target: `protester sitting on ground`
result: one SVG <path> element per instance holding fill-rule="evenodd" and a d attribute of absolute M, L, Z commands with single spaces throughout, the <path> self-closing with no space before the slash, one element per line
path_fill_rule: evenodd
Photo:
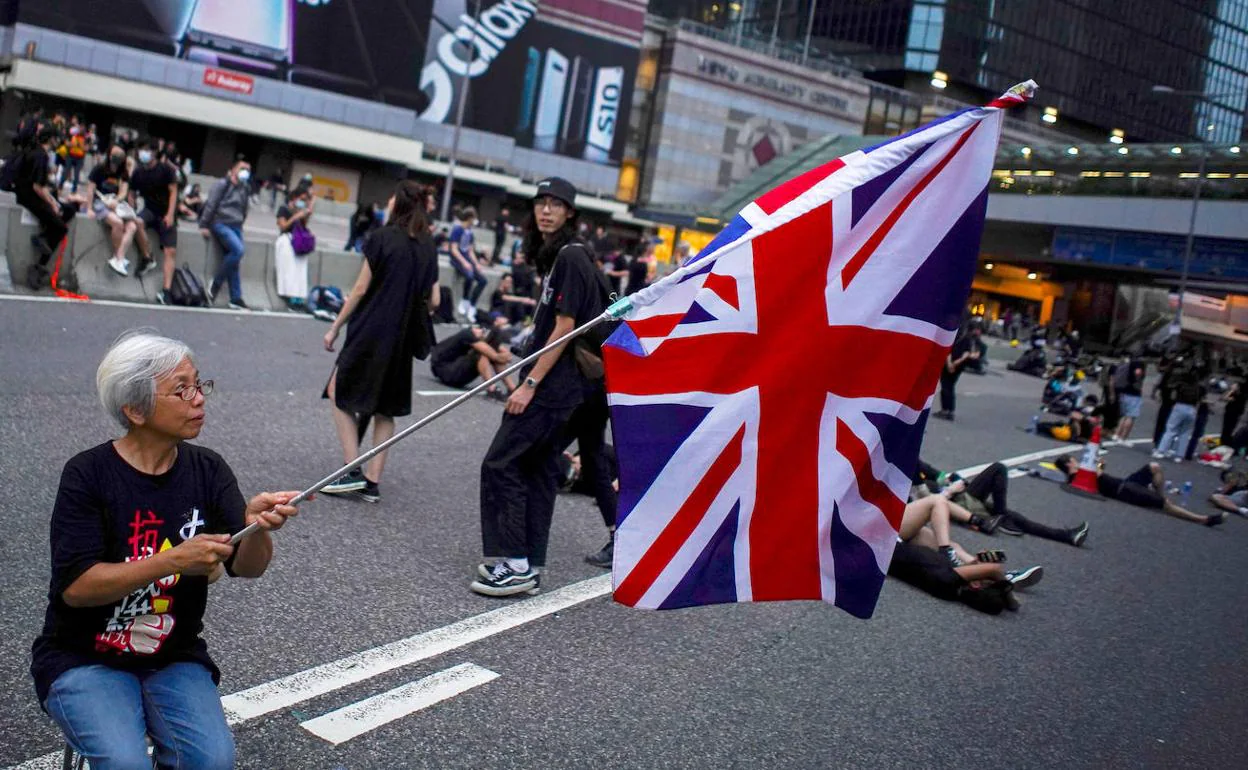
<path fill-rule="evenodd" d="M 1036 423 L 1036 431 L 1038 435 L 1046 435 L 1058 440 L 1082 444 L 1090 440 L 1096 427 L 1100 425 L 1103 410 L 1096 396 L 1090 394 L 1085 397 L 1079 408 L 1072 410 L 1066 419 L 1043 421 Z"/>
<path fill-rule="evenodd" d="M 222 262 L 208 289 L 209 303 L 213 302 L 223 286 L 228 286 L 230 309 L 249 310 L 242 296 L 241 265 L 245 250 L 242 228 L 248 213 L 251 195 L 250 182 L 251 168 L 248 162 L 239 158 L 226 176 L 214 183 L 198 222 L 205 238 L 215 237 L 223 251 Z"/>
<path fill-rule="evenodd" d="M 502 315 L 510 324 L 522 324 L 526 318 L 532 315 L 536 307 L 536 300 L 531 297 L 520 294 L 515 291 L 512 273 L 504 273 L 500 280 L 499 285 L 492 294 L 490 312 Z"/>
<path fill-rule="evenodd" d="M 275 243 L 274 257 L 277 293 L 286 303 L 289 310 L 302 311 L 305 307 L 305 299 L 308 293 L 308 256 L 315 247 L 315 238 L 307 227 L 314 210 L 315 200 L 308 189 L 297 189 L 276 212 L 276 222 L 280 233 Z"/>
<path fill-rule="evenodd" d="M 443 384 L 457 388 L 465 388 L 479 377 L 485 380 L 490 379 L 512 362 L 512 355 L 508 346 L 502 343 L 499 330 L 474 324 L 439 342 L 433 349 L 430 356 L 432 373 Z M 509 376 L 503 380 L 503 388 L 496 384 L 487 390 L 487 395 L 502 401 L 516 388 L 515 379 Z"/>
<path fill-rule="evenodd" d="M 1221 477 L 1223 484 L 1219 491 L 1210 497 L 1210 501 L 1220 509 L 1248 517 L 1248 475 L 1241 471 L 1228 470 L 1223 473 Z"/>
<path fill-rule="evenodd" d="M 346 338 L 322 396 L 332 402 L 332 418 L 346 464 L 354 461 L 360 454 L 360 428 L 370 419 L 373 425 L 373 443 L 376 447 L 394 435 L 396 418 L 411 413 L 412 359 L 424 359 L 429 354 L 432 327 L 427 316 L 437 309 L 440 297 L 437 262 L 426 219 L 428 189 L 412 180 L 399 181 L 389 206 L 391 211 L 387 225 L 371 233 L 366 241 L 360 273 L 344 305 L 324 337 L 324 348 L 331 353 L 343 325 L 347 326 Z M 379 484 L 387 457 L 384 451 L 376 455 L 365 468 L 357 468 L 323 488 L 327 494 L 357 493 L 365 502 L 380 502 Z"/>
<path fill-rule="evenodd" d="M 129 167 L 125 152 L 118 146 L 113 146 L 104 162 L 96 165 L 89 174 L 86 195 L 91 202 L 90 215 L 109 228 L 113 254 L 107 262 L 111 269 L 123 276 L 128 275 L 129 261 L 125 256 L 136 234 L 138 227 L 137 214 L 126 201 L 128 194 Z"/>
<path fill-rule="evenodd" d="M 182 219 L 190 221 L 197 221 L 203 208 L 204 202 L 200 185 L 195 182 L 178 203 L 178 214 Z"/>
<path fill-rule="evenodd" d="M 458 308 L 459 314 L 472 323 L 476 322 L 477 307 L 480 297 L 488 282 L 483 272 L 484 264 L 477 254 L 474 245 L 473 227 L 476 221 L 476 210 L 470 206 L 461 210 L 458 216 L 459 221 L 451 230 L 449 237 L 449 244 L 452 266 L 463 279 L 463 293 Z"/>
<path fill-rule="evenodd" d="M 1181 507 L 1168 498 L 1165 493 L 1165 482 L 1161 467 L 1157 462 L 1150 462 L 1125 478 L 1120 478 L 1104 473 L 1102 468 L 1097 468 L 1097 487 L 1100 495 L 1139 507 L 1160 510 L 1173 517 L 1210 526 L 1221 524 L 1227 518 L 1225 513 L 1214 515 L 1200 515 Z M 1053 464 L 1073 482 L 1079 469 L 1077 458 L 1070 455 L 1061 455 Z"/>
<path fill-rule="evenodd" d="M 137 196 L 143 198 L 143 207 L 139 214 L 139 228 L 135 236 L 143 255 L 137 273 L 143 275 L 157 266 L 148 234 L 153 235 L 163 254 L 162 290 L 155 295 L 158 304 L 169 304 L 168 294 L 171 288 L 176 265 L 177 230 L 175 222 L 176 203 L 178 191 L 177 175 L 170 165 L 159 160 L 156 153 L 155 142 L 148 137 L 139 141 L 137 156 L 138 162 L 133 169 L 129 181 L 130 204 L 135 208 Z"/>
<path fill-rule="evenodd" d="M 943 472 L 919 459 L 914 481 L 932 492 L 941 494 L 949 500 L 951 518 L 988 535 L 996 531 L 1013 536 L 1032 535 L 1080 547 L 1086 539 L 1089 529 L 1086 521 L 1072 528 L 1055 528 L 1032 520 L 1008 507 L 1008 468 L 1002 463 L 992 463 L 968 482 L 957 475 Z"/>
<path fill-rule="evenodd" d="M 234 743 L 217 690 L 219 672 L 200 637 L 209 584 L 223 574 L 254 579 L 264 573 L 274 550 L 268 530 L 280 528 L 297 510 L 286 504 L 297 492 L 264 492 L 246 501 L 228 464 L 216 452 L 188 442 L 200 434 L 213 381 L 201 381 L 192 352 L 184 343 L 147 333 L 130 333 L 113 343 L 100 365 L 95 380 L 103 410 L 126 431 L 122 437 L 79 453 L 65 464 L 51 517 L 51 576 L 44 628 L 33 644 L 31 668 L 39 703 L 63 731 L 70 745 L 94 767 L 151 768 L 145 741 L 152 739 L 157 767 L 233 768 Z M 231 547 L 229 537 L 254 522 L 261 529 Z"/>

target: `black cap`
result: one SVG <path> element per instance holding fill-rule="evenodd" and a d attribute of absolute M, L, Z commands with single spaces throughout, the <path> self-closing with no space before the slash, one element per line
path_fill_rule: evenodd
<path fill-rule="evenodd" d="M 571 208 L 575 208 L 576 189 L 571 183 L 561 177 L 550 177 L 539 182 L 533 198 L 535 200 L 541 197 L 548 196 L 561 200 Z"/>

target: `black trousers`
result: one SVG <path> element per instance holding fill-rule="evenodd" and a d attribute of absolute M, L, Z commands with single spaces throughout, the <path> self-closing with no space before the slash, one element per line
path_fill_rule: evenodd
<path fill-rule="evenodd" d="M 940 379 L 940 393 L 941 409 L 946 412 L 953 413 L 956 405 L 955 394 L 955 386 L 960 373 L 950 373 L 947 368 L 942 368 Z"/>
<path fill-rule="evenodd" d="M 561 439 L 564 427 L 573 412 L 573 408 L 553 408 L 531 402 L 524 412 L 518 415 L 505 414 L 481 465 L 480 502 L 483 554 L 488 557 L 527 558 L 534 567 L 544 567 L 558 484 L 558 458 L 562 450 Z"/>
<path fill-rule="evenodd" d="M 582 471 L 581 475 L 596 501 L 605 524 L 609 529 L 615 526 L 618 509 L 618 494 L 614 488 L 611 465 L 605 454 L 605 430 L 610 416 L 605 389 L 600 384 L 575 411 L 565 426 L 559 452 L 563 452 L 575 439 L 578 445 Z"/>
<path fill-rule="evenodd" d="M 994 463 L 984 470 L 967 484 L 967 493 L 988 505 L 991 500 L 990 510 L 995 514 L 1005 516 L 1005 521 L 1024 533 L 1047 539 L 1070 543 L 1071 535 L 1069 530 L 1054 528 L 1031 520 L 1019 513 L 1008 508 L 1007 500 L 1008 480 L 1008 469 L 1002 463 Z"/>
<path fill-rule="evenodd" d="M 1234 443 L 1233 439 L 1236 427 L 1243 414 L 1244 408 L 1243 404 L 1232 401 L 1228 403 L 1224 413 L 1221 428 L 1221 443 L 1225 445 L 1230 446 Z"/>
<path fill-rule="evenodd" d="M 28 210 L 40 224 L 41 235 L 51 248 L 53 254 L 59 247 L 61 242 L 68 233 L 68 227 L 62 215 L 57 213 L 46 201 L 37 196 L 20 195 L 17 199 L 19 204 Z M 40 266 L 46 266 L 51 258 L 52 254 L 40 254 L 39 259 Z"/>

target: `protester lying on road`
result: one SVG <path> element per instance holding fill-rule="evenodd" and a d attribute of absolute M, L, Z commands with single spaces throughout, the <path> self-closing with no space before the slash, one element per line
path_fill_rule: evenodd
<path fill-rule="evenodd" d="M 235 747 L 217 689 L 220 674 L 200 636 L 209 583 L 222 573 L 255 579 L 265 572 L 274 550 L 267 530 L 280 528 L 297 511 L 286 504 L 297 492 L 265 492 L 245 502 L 231 468 L 215 452 L 186 442 L 198 436 L 204 424 L 205 397 L 212 392 L 212 380 L 201 381 L 191 351 L 184 343 L 151 334 L 132 333 L 115 342 L 101 362 L 95 382 L 106 413 L 125 430 L 124 436 L 79 453 L 65 465 L 51 518 L 51 580 L 44 629 L 33 645 L 31 669 L 40 703 L 62 730 L 72 747 L 95 767 L 152 767 L 145 741 L 150 736 L 158 767 L 233 768 Z M 230 546 L 230 535 L 255 522 L 261 530 Z"/>
<path fill-rule="evenodd" d="M 950 501 L 951 518 L 987 534 L 997 531 L 1016 536 L 1028 534 L 1077 546 L 1083 545 L 1088 533 L 1088 524 L 1084 522 L 1073 528 L 1056 528 L 1036 522 L 1007 506 L 1008 470 L 1002 463 L 993 463 L 978 474 L 968 483 L 955 474 L 944 473 L 920 460 L 914 481 L 935 493 L 940 493 Z"/>
<path fill-rule="evenodd" d="M 1161 510 L 1170 516 L 1209 526 L 1221 524 L 1226 518 L 1226 514 L 1200 515 L 1185 509 L 1175 503 L 1164 494 L 1165 484 L 1161 466 L 1155 462 L 1150 462 L 1124 479 L 1105 474 L 1102 467 L 1097 470 L 1097 489 L 1103 496 L 1139 507 Z M 1053 462 L 1072 482 L 1078 470 L 1078 462 L 1072 455 L 1062 455 Z"/>
<path fill-rule="evenodd" d="M 1066 419 L 1039 422 L 1036 426 L 1037 435 L 1045 435 L 1059 440 L 1082 444 L 1091 439 L 1095 427 L 1101 425 L 1103 409 L 1094 395 L 1087 395 L 1078 409 L 1072 410 Z"/>
<path fill-rule="evenodd" d="M 1210 497 L 1210 501 L 1219 508 L 1243 516 L 1248 516 L 1248 474 L 1238 471 L 1225 471 L 1222 475 L 1223 486 L 1218 491 Z"/>
<path fill-rule="evenodd" d="M 1005 554 L 1000 551 L 986 551 L 973 556 L 950 538 L 950 503 L 941 495 L 931 495 L 906 505 L 899 531 L 899 539 L 903 542 L 935 549 L 955 568 L 976 567 L 962 576 L 969 580 L 988 579 L 1007 580 L 1021 587 L 1032 585 L 1040 580 L 1044 570 L 1038 566 L 1008 573 L 1000 563 L 1005 561 Z"/>

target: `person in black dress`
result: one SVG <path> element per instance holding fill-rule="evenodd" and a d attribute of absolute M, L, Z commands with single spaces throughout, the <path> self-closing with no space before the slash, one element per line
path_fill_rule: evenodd
<path fill-rule="evenodd" d="M 425 359 L 431 346 L 429 314 L 437 308 L 439 297 L 437 260 L 426 217 L 428 189 L 409 180 L 399 184 L 389 204 L 390 213 L 386 225 L 371 232 L 364 243 L 364 264 L 343 308 L 324 338 L 325 350 L 332 352 L 341 327 L 349 321 L 345 342 L 323 396 L 333 400 L 333 420 L 347 463 L 359 457 L 360 423 L 372 417 L 374 447 L 394 435 L 394 418 L 411 414 L 412 358 Z M 379 483 L 386 459 L 384 451 L 371 460 L 366 469 L 356 469 L 322 489 L 329 494 L 356 493 L 367 502 L 379 502 Z"/>

